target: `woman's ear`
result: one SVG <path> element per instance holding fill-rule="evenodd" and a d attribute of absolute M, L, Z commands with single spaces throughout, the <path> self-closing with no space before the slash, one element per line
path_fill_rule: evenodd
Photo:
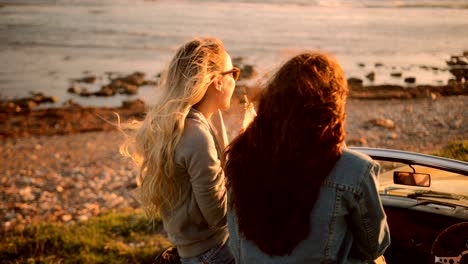
<path fill-rule="evenodd" d="M 222 91 L 223 82 L 222 82 L 221 78 L 217 77 L 215 77 L 212 84 L 213 84 L 214 88 L 218 91 Z"/>

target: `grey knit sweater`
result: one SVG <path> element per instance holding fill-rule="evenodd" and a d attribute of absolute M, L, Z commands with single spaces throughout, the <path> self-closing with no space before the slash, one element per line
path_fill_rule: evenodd
<path fill-rule="evenodd" d="M 225 186 L 225 178 L 221 166 L 222 148 L 217 139 L 217 135 L 202 113 L 192 108 L 187 116 L 182 137 L 175 151 L 176 177 L 184 196 L 182 204 L 162 215 L 164 227 L 168 234 L 170 241 L 177 246 L 181 257 L 187 258 L 199 255 L 216 246 L 225 242 L 228 237 L 228 233 L 226 221 L 226 206 L 227 196 Z"/>

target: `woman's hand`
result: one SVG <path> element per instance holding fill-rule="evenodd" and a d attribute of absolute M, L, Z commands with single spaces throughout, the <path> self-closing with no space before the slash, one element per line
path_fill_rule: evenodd
<path fill-rule="evenodd" d="M 246 95 L 244 95 L 245 104 L 244 105 L 244 110 L 245 108 L 244 115 L 242 125 L 241 130 L 240 128 L 240 133 L 243 133 L 250 124 L 254 119 L 257 115 L 255 108 L 253 103 L 249 101 Z"/>

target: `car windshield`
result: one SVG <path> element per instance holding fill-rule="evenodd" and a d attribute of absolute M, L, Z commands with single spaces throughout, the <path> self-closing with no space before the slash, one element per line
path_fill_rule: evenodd
<path fill-rule="evenodd" d="M 410 167 L 409 165 L 397 162 L 382 161 L 378 161 L 381 166 L 381 171 L 379 175 L 379 192 L 391 195 L 407 196 L 408 197 L 433 200 L 455 200 L 468 205 L 468 176 L 433 168 L 416 165 Z M 424 173 L 430 175 L 430 186 L 428 187 L 409 186 L 407 185 L 395 184 L 393 180 L 394 171 Z"/>

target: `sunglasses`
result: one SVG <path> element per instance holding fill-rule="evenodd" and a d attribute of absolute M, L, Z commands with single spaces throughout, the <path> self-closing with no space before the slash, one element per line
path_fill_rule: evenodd
<path fill-rule="evenodd" d="M 232 75 L 235 81 L 237 81 L 239 79 L 240 75 L 240 69 L 236 67 L 233 67 L 233 69 L 228 71 L 222 72 L 219 74 L 224 75 L 231 74 L 232 72 Z"/>

